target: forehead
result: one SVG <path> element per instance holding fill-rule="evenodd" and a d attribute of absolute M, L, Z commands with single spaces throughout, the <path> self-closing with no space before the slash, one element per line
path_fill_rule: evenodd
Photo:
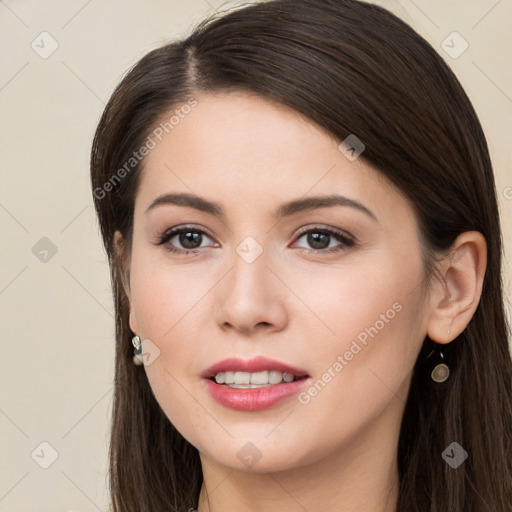
<path fill-rule="evenodd" d="M 222 202 L 238 202 L 256 207 L 279 203 L 288 198 L 329 193 L 342 193 L 375 202 L 378 196 L 396 195 L 397 191 L 381 174 L 361 159 L 349 161 L 338 148 L 340 141 L 315 123 L 290 108 L 254 95 L 240 92 L 196 96 L 197 104 L 164 134 L 145 158 L 137 199 L 140 208 L 147 207 L 154 198 L 166 192 L 181 191 L 211 197 L 223 197 Z M 180 106 L 178 105 L 162 119 L 169 119 Z"/>

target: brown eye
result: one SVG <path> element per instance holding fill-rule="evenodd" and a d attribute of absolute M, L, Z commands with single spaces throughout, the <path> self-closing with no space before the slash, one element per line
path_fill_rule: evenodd
<path fill-rule="evenodd" d="M 188 227 L 179 227 L 181 228 L 176 228 L 166 231 L 160 238 L 156 245 L 162 245 L 166 244 L 166 249 L 171 252 L 183 253 L 186 254 L 200 248 L 205 237 L 209 238 L 204 231 L 196 228 Z M 171 243 L 174 238 L 175 240 Z"/>
<path fill-rule="evenodd" d="M 201 246 L 202 234 L 195 232 L 188 231 L 184 231 L 176 235 L 178 238 L 180 244 L 186 249 L 194 249 Z"/>
<path fill-rule="evenodd" d="M 327 253 L 340 251 L 355 245 L 355 243 L 353 239 L 339 232 L 324 228 L 310 228 L 310 229 L 302 231 L 297 238 L 298 241 L 305 236 L 306 243 L 310 246 L 313 252 L 322 252 Z M 338 241 L 337 245 L 331 245 L 333 241 Z M 306 247 L 300 247 L 302 248 L 309 249 Z"/>
<path fill-rule="evenodd" d="M 330 235 L 323 233 L 317 233 L 311 232 L 307 234 L 307 243 L 311 245 L 313 249 L 324 249 L 328 248 L 331 239 Z"/>

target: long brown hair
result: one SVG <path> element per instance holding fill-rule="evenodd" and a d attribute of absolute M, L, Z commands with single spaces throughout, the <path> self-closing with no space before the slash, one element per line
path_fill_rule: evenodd
<path fill-rule="evenodd" d="M 400 481 L 397 512 L 503 512 L 512 510 L 512 364 L 507 340 L 510 333 L 504 314 L 501 278 L 502 243 L 494 179 L 486 140 L 474 108 L 455 76 L 435 50 L 407 24 L 381 7 L 353 0 L 276 0 L 254 4 L 203 20 L 188 38 L 165 45 L 146 54 L 124 77 L 107 104 L 96 131 L 91 154 L 91 176 L 94 201 L 111 270 L 116 320 L 116 362 L 110 450 L 110 484 L 113 512 L 185 512 L 196 506 L 203 477 L 198 451 L 180 435 L 157 404 L 144 372 L 132 364 L 133 349 L 128 321 L 128 301 L 122 285 L 123 269 L 112 248 L 115 230 L 120 230 L 130 256 L 135 193 L 144 160 L 133 161 L 134 152 L 143 146 L 163 115 L 186 104 L 199 93 L 235 90 L 249 91 L 293 108 L 327 130 L 341 142 L 352 133 L 365 143 L 364 159 L 392 181 L 414 206 L 423 242 L 426 279 L 435 274 L 436 255 L 448 249 L 459 234 L 473 229 L 482 233 L 487 241 L 488 261 L 480 303 L 467 328 L 453 341 L 443 347 L 450 362 L 451 377 L 441 385 L 430 380 L 425 359 L 434 344 L 427 336 L 416 363 L 402 423 L 397 457 Z M 468 452 L 469 458 L 455 470 L 440 455 L 454 441 Z"/>

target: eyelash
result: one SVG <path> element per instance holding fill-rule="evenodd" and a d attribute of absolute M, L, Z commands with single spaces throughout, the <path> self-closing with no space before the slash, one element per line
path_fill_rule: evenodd
<path fill-rule="evenodd" d="M 318 233 L 330 236 L 342 244 L 342 246 L 340 246 L 328 249 L 314 249 L 300 248 L 298 249 L 317 254 L 330 254 L 340 252 L 356 245 L 355 239 L 351 237 L 330 229 L 321 227 L 304 228 L 296 235 L 296 240 L 300 239 L 304 234 L 313 233 Z M 182 226 L 184 227 L 174 228 L 167 231 L 161 235 L 156 243 L 157 246 L 164 245 L 175 236 L 184 233 L 192 232 L 208 236 L 208 234 L 203 230 L 192 227 Z M 164 248 L 170 252 L 185 255 L 192 253 L 197 255 L 199 248 L 192 250 L 182 249 L 178 249 L 168 245 Z"/>

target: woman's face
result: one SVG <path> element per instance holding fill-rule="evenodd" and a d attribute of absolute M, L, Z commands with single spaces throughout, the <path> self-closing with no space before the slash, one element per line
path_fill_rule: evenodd
<path fill-rule="evenodd" d="M 142 338 L 146 359 L 145 370 L 157 401 L 177 430 L 207 458 L 223 466 L 258 472 L 282 470 L 308 464 L 334 454 L 341 454 L 371 438 L 396 442 L 413 366 L 426 333 L 427 316 L 423 269 L 417 223 L 411 207 L 397 189 L 361 159 L 340 150 L 334 138 L 290 109 L 243 93 L 197 96 L 198 103 L 167 132 L 147 156 L 135 202 L 133 241 L 130 265 L 130 328 Z M 165 194 L 197 196 L 196 206 L 214 202 L 217 208 L 196 208 L 185 200 L 153 203 Z M 213 382 L 210 367 L 230 357 L 242 360 L 227 363 L 216 379 L 244 386 L 237 388 Z M 182 232 L 157 245 L 166 233 L 175 228 L 187 228 Z M 341 196 L 337 203 L 320 202 L 320 198 Z M 263 357 L 271 360 L 249 365 L 242 363 Z M 267 383 L 247 389 L 245 383 Z M 293 382 L 283 372 L 302 378 Z"/>

